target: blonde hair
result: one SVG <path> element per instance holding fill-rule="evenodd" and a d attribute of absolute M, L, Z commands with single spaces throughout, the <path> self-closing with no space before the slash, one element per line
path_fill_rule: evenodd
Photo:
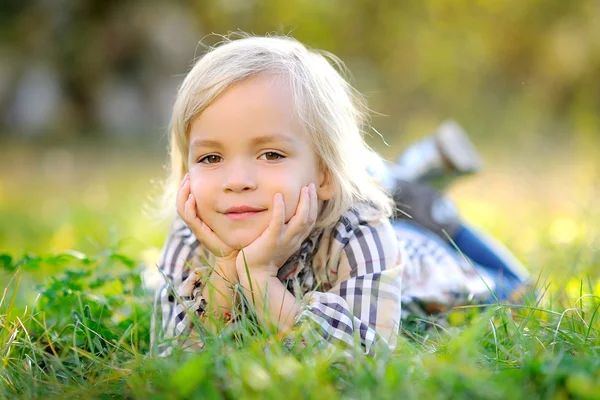
<path fill-rule="evenodd" d="M 199 58 L 180 86 L 173 110 L 170 131 L 170 176 L 166 183 L 163 200 L 169 213 L 174 210 L 175 198 L 180 182 L 188 171 L 189 128 L 192 122 L 199 115 L 225 91 L 237 83 L 260 74 L 268 74 L 285 80 L 292 91 L 299 116 L 304 123 L 310 136 L 321 165 L 327 167 L 334 190 L 334 196 L 324 204 L 315 228 L 322 228 L 334 225 L 343 213 L 360 203 L 368 203 L 378 210 L 379 216 L 391 216 L 393 203 L 389 195 L 368 176 L 366 166 L 367 154 L 371 151 L 364 141 L 362 129 L 366 123 L 367 109 L 363 99 L 332 65 L 329 60 L 345 73 L 344 65 L 338 58 L 327 52 L 310 50 L 291 37 L 245 37 L 234 40 L 227 39 Z"/>

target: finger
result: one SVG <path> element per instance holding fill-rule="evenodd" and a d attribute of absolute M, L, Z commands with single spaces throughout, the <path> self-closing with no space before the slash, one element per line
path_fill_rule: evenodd
<path fill-rule="evenodd" d="M 196 237 L 202 241 L 205 239 L 199 236 L 203 236 L 203 226 L 204 224 L 198 216 L 197 214 L 195 197 L 189 192 L 188 196 L 183 205 L 183 209 L 180 215 L 184 221 L 196 236 Z"/>
<path fill-rule="evenodd" d="M 182 181 L 180 183 L 180 189 L 185 183 L 185 182 L 189 180 L 189 173 L 186 173 L 182 179 Z"/>
<path fill-rule="evenodd" d="M 185 207 L 186 203 L 190 195 L 190 186 L 189 181 L 184 179 L 180 188 L 177 195 L 176 206 L 178 215 L 184 219 Z"/>
<path fill-rule="evenodd" d="M 309 187 L 304 187 L 301 189 L 299 202 L 294 215 L 287 224 L 285 235 L 286 239 L 290 240 L 300 234 L 305 230 L 307 221 L 308 221 L 310 209 L 310 202 Z"/>
<path fill-rule="evenodd" d="M 195 197 L 191 194 L 190 194 L 185 204 L 184 216 L 184 220 L 200 242 L 210 249 L 219 249 L 218 253 L 224 253 L 222 254 L 214 254 L 217 256 L 223 256 L 225 251 L 228 248 L 216 234 L 199 216 L 197 212 Z"/>
<path fill-rule="evenodd" d="M 307 223 L 313 225 L 315 224 L 318 214 L 318 196 L 316 191 L 316 187 L 314 183 L 309 184 L 310 200 L 310 210 L 308 219 Z"/>
<path fill-rule="evenodd" d="M 276 193 L 273 200 L 272 217 L 270 222 L 265 233 L 277 238 L 281 233 L 285 225 L 285 207 L 282 194 L 280 193 Z"/>
<path fill-rule="evenodd" d="M 197 216 L 197 227 L 195 232 L 196 236 L 200 242 L 204 244 L 214 255 L 218 257 L 222 257 L 226 255 L 225 253 L 230 251 L 229 247 L 223 243 L 214 231 L 205 223 Z"/>
<path fill-rule="evenodd" d="M 189 224 L 197 225 L 197 219 L 199 219 L 197 215 L 195 197 L 190 193 L 185 203 L 184 208 L 184 220 Z"/>

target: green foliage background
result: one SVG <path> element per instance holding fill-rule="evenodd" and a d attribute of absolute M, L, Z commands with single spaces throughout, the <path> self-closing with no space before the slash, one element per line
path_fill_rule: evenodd
<path fill-rule="evenodd" d="M 368 97 L 372 109 L 383 115 L 373 120 L 392 145 L 401 142 L 401 135 L 420 135 L 433 129 L 441 119 L 456 118 L 481 140 L 509 146 L 523 146 L 535 139 L 536 145 L 546 147 L 569 138 L 596 145 L 600 126 L 600 94 L 597 83 L 600 72 L 600 7 L 597 1 L 487 0 L 470 1 L 354 0 L 286 0 L 145 1 L 109 2 L 94 0 L 62 3 L 8 0 L 0 16 L 0 58 L 5 66 L 0 72 L 0 104 L 8 110 L 0 115 L 0 135 L 18 137 L 31 128 L 36 134 L 55 138 L 98 137 L 124 138 L 139 133 L 145 140 L 158 138 L 168 121 L 168 108 L 174 89 L 194 57 L 200 55 L 204 46 L 220 41 L 218 34 L 241 31 L 262 35 L 269 33 L 290 34 L 312 47 L 324 49 L 340 56 L 353 72 L 355 85 Z M 40 65 L 47 69 L 60 88 L 55 109 L 42 126 L 21 126 L 11 110 L 20 82 L 30 67 Z M 129 102 L 140 102 L 140 110 L 121 123 L 124 128 L 116 133 L 100 107 L 103 91 L 116 87 L 130 90 Z M 157 97 L 156 90 L 163 92 L 167 98 Z"/>

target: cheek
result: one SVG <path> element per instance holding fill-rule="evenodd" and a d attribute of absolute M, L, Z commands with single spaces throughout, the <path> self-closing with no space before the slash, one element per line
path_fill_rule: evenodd
<path fill-rule="evenodd" d="M 285 221 L 286 223 L 290 221 L 290 220 L 294 215 L 295 214 L 298 203 L 298 201 L 296 200 L 291 200 L 287 199 L 289 200 L 284 200 L 285 206 Z"/>
<path fill-rule="evenodd" d="M 190 190 L 196 201 L 197 211 L 202 219 L 202 210 L 206 210 L 211 203 L 211 199 L 210 194 L 214 192 L 210 187 L 206 179 L 201 179 L 196 175 L 190 173 Z"/>
<path fill-rule="evenodd" d="M 192 174 L 190 174 L 190 190 L 191 194 L 195 197 L 197 202 L 202 197 L 202 190 L 203 188 L 199 181 L 200 181 L 197 177 Z"/>
<path fill-rule="evenodd" d="M 269 181 L 277 184 L 271 187 L 269 191 L 273 195 L 278 192 L 283 194 L 285 207 L 286 223 L 293 217 L 296 212 L 300 199 L 300 195 L 302 188 L 310 183 L 318 183 L 308 170 L 306 174 L 298 175 L 295 170 L 278 177 L 273 177 Z"/>
<path fill-rule="evenodd" d="M 285 208 L 285 216 L 286 224 L 291 219 L 296 212 L 299 202 L 300 198 L 300 194 L 302 186 L 296 186 L 292 187 L 285 188 L 288 190 L 283 191 Z"/>

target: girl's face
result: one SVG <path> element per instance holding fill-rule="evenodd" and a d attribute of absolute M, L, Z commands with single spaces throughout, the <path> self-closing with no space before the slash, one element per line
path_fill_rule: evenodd
<path fill-rule="evenodd" d="M 273 198 L 276 193 L 283 193 L 287 223 L 292 217 L 298 204 L 301 188 L 313 182 L 316 186 L 319 203 L 332 197 L 332 189 L 327 171 L 319 168 L 318 159 L 309 136 L 298 117 L 290 90 L 280 81 L 268 76 L 260 76 L 237 83 L 222 94 L 192 122 L 190 129 L 189 166 L 191 192 L 196 199 L 198 216 L 228 245 L 237 248 L 245 247 L 258 238 L 268 226 L 272 215 Z"/>

